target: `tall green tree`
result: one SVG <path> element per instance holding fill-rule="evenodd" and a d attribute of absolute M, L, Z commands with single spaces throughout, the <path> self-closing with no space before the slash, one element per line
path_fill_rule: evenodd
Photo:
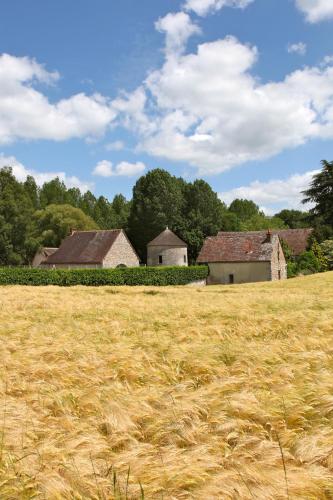
<path fill-rule="evenodd" d="M 180 236 L 187 242 L 190 262 L 194 263 L 206 237 L 216 235 L 220 230 L 224 229 L 225 221 L 225 215 L 227 212 L 227 208 L 208 183 L 202 180 L 197 180 L 192 183 L 184 184 L 183 189 L 184 202 L 182 205 L 182 214 L 178 224 L 175 228 Z"/>
<path fill-rule="evenodd" d="M 58 205 L 66 203 L 67 190 L 66 186 L 63 181 L 61 181 L 58 177 L 48 182 L 44 183 L 40 190 L 40 205 L 42 209 L 52 204 L 58 204 Z"/>
<path fill-rule="evenodd" d="M 182 189 L 183 183 L 178 179 L 162 169 L 155 169 L 140 178 L 136 183 L 133 189 L 133 196 L 128 224 L 129 235 L 142 260 L 146 261 L 146 247 L 147 243 L 160 233 L 167 225 L 172 229 L 179 227 L 182 214 L 182 207 L 184 202 Z"/>
<path fill-rule="evenodd" d="M 124 196 L 120 194 L 114 196 L 112 203 L 113 210 L 115 219 L 115 228 L 120 228 L 124 229 L 127 228 L 131 207 L 131 202 L 126 200 Z"/>
<path fill-rule="evenodd" d="M 31 218 L 34 210 L 33 203 L 26 191 L 24 185 L 17 181 L 9 167 L 5 167 L 0 170 L 0 265 L 19 265 L 28 263 L 37 246 L 31 237 Z"/>

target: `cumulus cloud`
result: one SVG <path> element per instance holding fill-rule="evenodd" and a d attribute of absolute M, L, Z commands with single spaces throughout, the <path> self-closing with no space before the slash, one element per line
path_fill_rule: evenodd
<path fill-rule="evenodd" d="M 216 12 L 225 7 L 244 8 L 255 0 L 187 0 L 184 5 L 185 9 L 188 10 L 194 11 L 197 15 L 202 16 L 206 16 L 207 14 Z"/>
<path fill-rule="evenodd" d="M 120 162 L 114 168 L 113 163 L 107 160 L 103 160 L 98 162 L 93 171 L 93 175 L 104 177 L 121 176 L 125 176 L 130 177 L 138 175 L 142 173 L 145 169 L 145 165 L 141 162 L 132 163 L 124 161 Z"/>
<path fill-rule="evenodd" d="M 199 45 L 196 53 L 167 57 L 161 68 L 149 74 L 145 81 L 133 94 L 125 95 L 112 105 L 122 114 L 122 123 L 133 130 L 139 136 L 139 148 L 151 155 L 188 163 L 199 170 L 200 174 L 217 173 L 248 161 L 268 158 L 286 149 L 301 145 L 313 138 L 333 138 L 333 66 L 329 64 L 324 67 L 305 67 L 286 76 L 284 80 L 262 84 L 253 72 L 259 55 L 256 47 L 243 44 L 232 36 L 224 39 Z"/>
<path fill-rule="evenodd" d="M 299 9 L 299 10 L 305 14 L 307 21 L 311 23 L 315 23 L 329 19 L 333 19 L 333 4 L 332 0 L 296 0 L 296 5 Z"/>
<path fill-rule="evenodd" d="M 0 168 L 7 166 L 12 168 L 14 176 L 21 182 L 25 181 L 28 175 L 33 176 L 37 184 L 37 185 L 41 186 L 45 183 L 57 177 L 62 181 L 63 181 L 68 188 L 74 187 L 79 188 L 81 192 L 85 192 L 89 190 L 92 190 L 94 186 L 93 183 L 82 181 L 78 177 L 74 176 L 68 176 L 65 172 L 61 171 L 47 172 L 42 172 L 27 168 L 13 156 L 5 156 L 2 154 L 0 154 Z"/>
<path fill-rule="evenodd" d="M 103 134 L 107 127 L 117 116 L 108 99 L 98 94 L 88 96 L 82 92 L 66 99 L 62 99 L 55 103 L 51 103 L 44 94 L 35 88 L 36 84 L 53 84 L 59 79 L 59 74 L 55 72 L 49 72 L 41 65 L 34 60 L 27 57 L 19 57 L 3 54 L 0 58 L 0 144 L 9 143 L 17 139 L 46 139 L 60 141 L 75 138 L 95 137 Z"/>
<path fill-rule="evenodd" d="M 277 179 L 266 182 L 255 181 L 246 186 L 242 186 L 225 192 L 220 193 L 220 198 L 229 205 L 235 198 L 242 198 L 251 199 L 261 207 L 265 207 L 265 211 L 270 214 L 275 212 L 282 208 L 299 209 L 305 209 L 301 202 L 303 197 L 301 192 L 309 187 L 313 176 L 320 171 L 314 170 L 299 174 L 295 174 L 286 179 Z M 308 204 L 306 207 L 309 208 Z"/>
<path fill-rule="evenodd" d="M 295 53 L 299 55 L 305 55 L 307 50 L 307 46 L 305 43 L 301 42 L 298 43 L 288 44 L 287 49 L 288 53 Z"/>
<path fill-rule="evenodd" d="M 167 55 L 172 55 L 180 53 L 184 51 L 187 42 L 190 37 L 195 34 L 200 34 L 201 32 L 200 28 L 194 23 L 192 21 L 189 15 L 183 12 L 179 12 L 175 13 L 168 13 L 165 17 L 159 18 L 154 27 L 160 32 L 166 34 L 166 41 L 165 48 Z"/>

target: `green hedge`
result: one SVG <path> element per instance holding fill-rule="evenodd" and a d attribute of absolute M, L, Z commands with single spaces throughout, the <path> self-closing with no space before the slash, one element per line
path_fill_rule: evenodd
<path fill-rule="evenodd" d="M 184 285 L 196 281 L 205 279 L 208 274 L 208 268 L 205 266 L 194 266 L 192 267 L 160 267 L 158 268 L 148 267 L 105 269 L 47 269 L 25 268 L 0 268 L 0 285 L 20 285 L 43 286 L 47 285 L 68 286 L 80 285 L 91 286 L 122 285 L 128 285 L 132 286 L 143 285 L 163 286 L 174 285 Z"/>

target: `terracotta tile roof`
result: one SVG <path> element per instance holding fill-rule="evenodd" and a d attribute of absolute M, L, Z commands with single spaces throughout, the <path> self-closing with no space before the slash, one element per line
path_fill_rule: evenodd
<path fill-rule="evenodd" d="M 280 239 L 283 239 L 288 245 L 292 251 L 295 256 L 299 255 L 307 249 L 308 241 L 309 237 L 314 230 L 311 228 L 306 228 L 304 229 L 296 229 L 276 230 L 272 230 L 272 233 L 278 235 Z"/>
<path fill-rule="evenodd" d="M 177 236 L 174 232 L 167 228 L 162 232 L 156 238 L 149 242 L 147 246 L 164 246 L 183 247 L 187 247 L 187 244 Z"/>
<path fill-rule="evenodd" d="M 273 249 L 279 240 L 277 235 L 273 235 L 269 238 L 266 231 L 259 232 L 221 232 L 215 237 L 208 237 L 205 241 L 197 260 L 198 263 L 221 262 L 241 262 L 264 261 L 271 261 Z"/>
<path fill-rule="evenodd" d="M 106 255 L 121 232 L 120 228 L 113 230 L 87 231 L 74 231 L 72 235 L 68 236 L 62 243 L 58 250 L 46 260 L 46 264 L 98 264 L 102 263 Z"/>

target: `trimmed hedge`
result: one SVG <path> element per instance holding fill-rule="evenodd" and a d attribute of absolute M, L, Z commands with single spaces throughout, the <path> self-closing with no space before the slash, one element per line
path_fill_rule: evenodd
<path fill-rule="evenodd" d="M 86 286 L 105 286 L 110 285 L 114 286 L 125 285 L 136 286 L 140 285 L 153 286 L 184 285 L 195 281 L 204 280 L 208 274 L 208 268 L 205 266 L 194 266 L 192 267 L 160 267 L 156 268 L 150 267 L 125 268 L 109 269 L 49 269 L 27 268 L 0 268 L 0 285 L 19 285 L 42 286 L 50 285 L 65 286 L 85 285 Z"/>

